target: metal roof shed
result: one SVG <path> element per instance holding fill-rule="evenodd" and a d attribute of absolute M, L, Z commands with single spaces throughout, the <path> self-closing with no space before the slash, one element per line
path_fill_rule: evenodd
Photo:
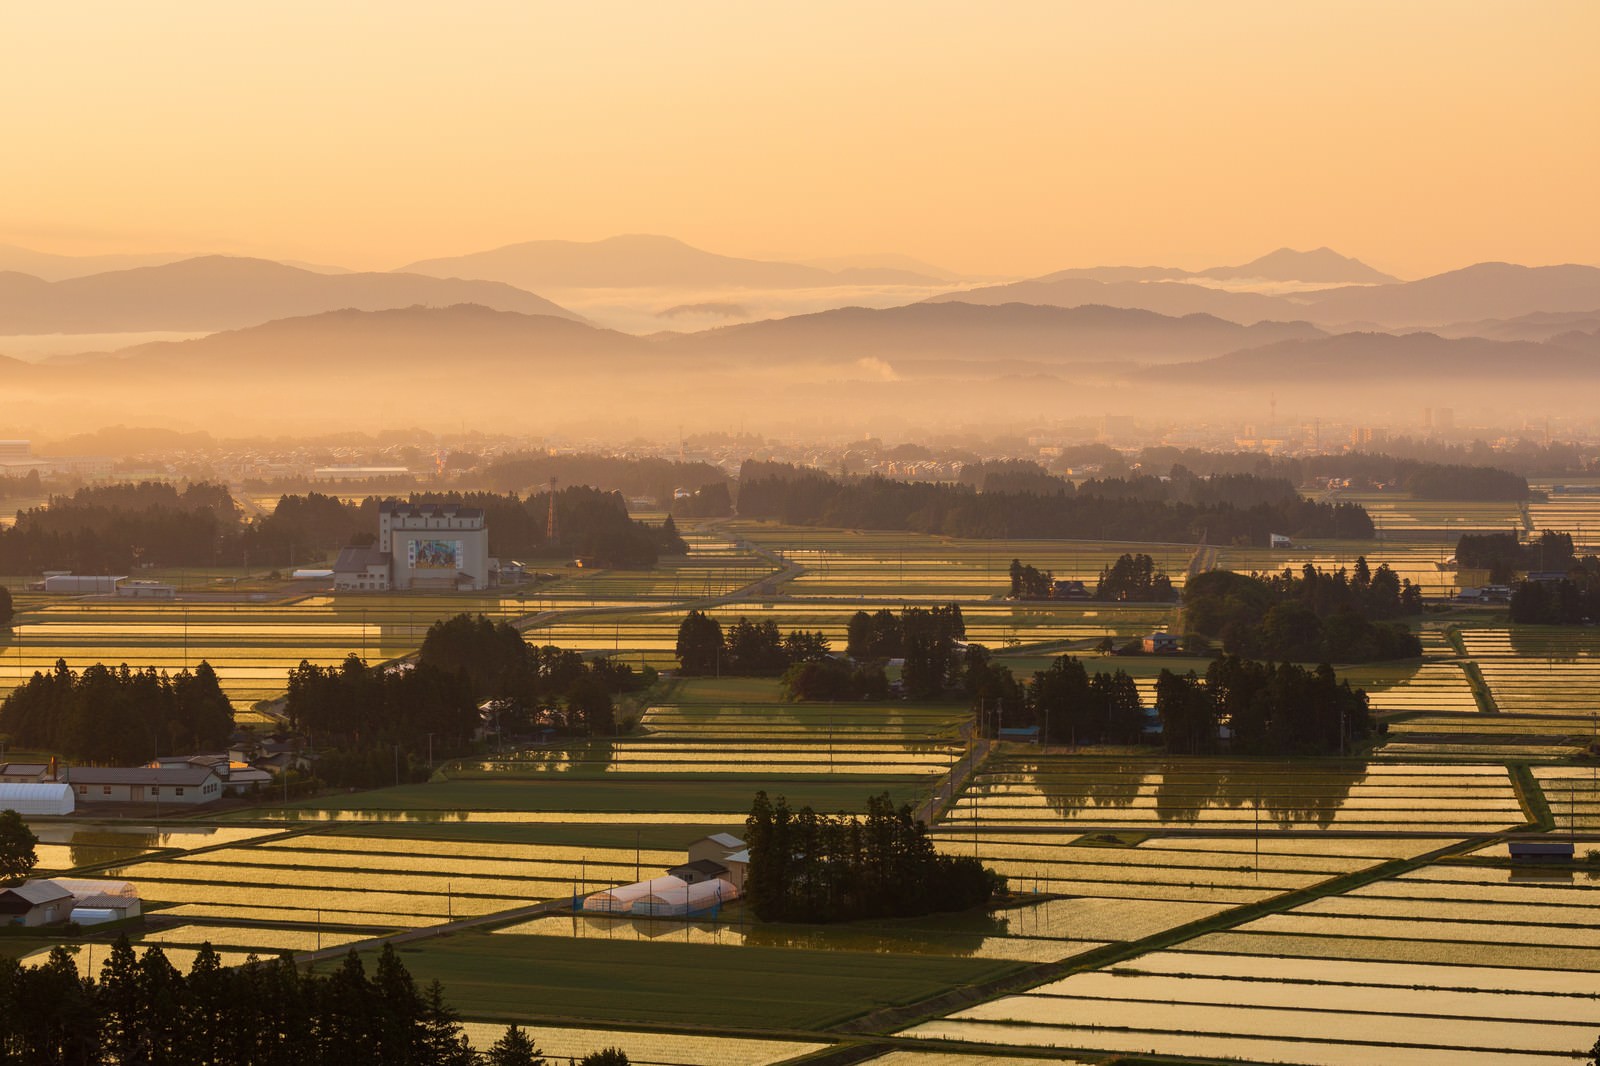
<path fill-rule="evenodd" d="M 69 784 L 54 782 L 30 783 L 13 783 L 0 783 L 0 810 L 11 809 L 22 815 L 57 816 L 72 814 L 75 808 L 75 801 L 72 789 Z"/>

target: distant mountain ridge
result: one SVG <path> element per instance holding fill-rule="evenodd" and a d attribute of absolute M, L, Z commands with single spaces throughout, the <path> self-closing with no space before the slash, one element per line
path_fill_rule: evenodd
<path fill-rule="evenodd" d="M 1056 271 L 1031 280 L 1045 282 L 1072 279 L 1084 279 L 1106 283 L 1162 281 L 1180 281 L 1188 279 L 1289 282 L 1320 284 L 1375 284 L 1392 283 L 1399 280 L 1354 258 L 1344 256 L 1324 246 L 1304 252 L 1284 247 L 1239 266 L 1219 266 L 1196 271 L 1160 266 L 1107 266 Z"/>
<path fill-rule="evenodd" d="M 634 234 L 587 242 L 552 240 L 529 241 L 464 255 L 421 260 L 401 267 L 401 271 L 439 277 L 491 279 L 524 288 L 557 289 L 701 288 L 705 287 L 810 288 L 855 284 L 937 284 L 944 280 L 895 266 L 852 266 L 837 271 L 796 263 L 738 258 L 705 251 L 672 237 Z"/>
<path fill-rule="evenodd" d="M 393 273 L 321 273 L 267 260 L 220 256 L 206 256 L 157 265 L 108 272 L 52 282 L 20 273 L 0 273 L 0 334 L 116 332 L 146 330 L 211 330 L 240 328 L 279 319 L 348 308 L 371 311 L 425 304 L 439 307 L 471 302 L 504 310 L 582 320 L 579 316 L 540 296 L 498 282 L 453 280 Z"/>

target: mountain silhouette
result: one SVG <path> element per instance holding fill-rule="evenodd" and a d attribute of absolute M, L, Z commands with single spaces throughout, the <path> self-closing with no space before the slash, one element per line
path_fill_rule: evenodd
<path fill-rule="evenodd" d="M 1344 287 L 1298 294 L 1296 299 L 1306 301 L 1305 317 L 1321 322 L 1370 322 L 1393 326 L 1429 326 L 1493 318 L 1508 319 L 1540 312 L 1592 311 L 1600 308 L 1600 268 L 1578 265 L 1530 267 L 1491 261 L 1409 282 L 1378 286 Z"/>
<path fill-rule="evenodd" d="M 401 270 L 436 277 L 491 279 L 524 288 L 557 289 L 600 288 L 689 288 L 704 287 L 807 288 L 854 284 L 938 284 L 940 279 L 897 267 L 857 266 L 836 271 L 794 263 L 735 258 L 705 251 L 668 236 L 625 235 L 592 242 L 549 240 L 530 241 L 466 255 L 423 260 L 404 266 Z"/>
<path fill-rule="evenodd" d="M 899 358 L 1022 359 L 1066 362 L 1123 359 L 1169 361 L 1225 352 L 1284 339 L 1322 336 L 1322 332 L 1304 322 L 1265 322 L 1250 327 L 1202 313 L 1177 318 L 1143 310 L 1100 306 L 1065 308 L 1015 303 L 994 306 L 948 301 L 884 309 L 848 308 L 718 328 L 662 339 L 672 350 L 737 355 L 769 361 L 862 357 Z"/>
<path fill-rule="evenodd" d="M 1190 276 L 1221 280 L 1236 279 L 1240 280 L 1257 279 L 1270 281 L 1348 284 L 1371 284 L 1392 283 L 1399 280 L 1356 259 L 1344 256 L 1326 247 L 1304 252 L 1284 247 L 1239 266 L 1211 268 L 1196 272 Z"/>
<path fill-rule="evenodd" d="M 1458 384 L 1466 379 L 1535 382 L 1586 380 L 1600 383 L 1600 363 L 1592 353 L 1553 343 L 1491 340 L 1479 337 L 1445 338 L 1426 331 L 1399 335 L 1371 332 L 1353 332 L 1318 338 L 1283 341 L 1164 369 L 1164 377 L 1173 382 L 1247 387 L 1264 383 L 1334 388 L 1366 387 L 1408 380 Z"/>
<path fill-rule="evenodd" d="M 1296 306 L 1278 297 L 1248 292 L 1233 292 L 1180 281 L 1141 281 L 1131 280 L 1104 282 L 1089 278 L 1048 275 L 1041 278 L 936 295 L 927 299 L 926 303 L 955 302 L 996 305 L 1018 303 L 1060 307 L 1103 306 L 1143 310 L 1169 316 L 1205 314 L 1243 324 L 1267 321 L 1287 321 L 1305 317 Z"/>
<path fill-rule="evenodd" d="M 207 256 L 170 263 L 102 273 L 52 282 L 19 273 L 0 274 L 0 333 L 74 333 L 155 330 L 211 330 L 235 328 L 338 309 L 377 310 L 422 304 L 440 306 L 474 302 L 504 310 L 577 319 L 577 315 L 537 295 L 495 282 L 450 280 L 394 273 L 326 274 L 261 259 Z"/>

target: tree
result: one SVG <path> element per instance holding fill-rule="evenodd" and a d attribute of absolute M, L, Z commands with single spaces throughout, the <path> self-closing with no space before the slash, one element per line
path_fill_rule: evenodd
<path fill-rule="evenodd" d="M 621 1049 L 613 1047 L 590 1053 L 580 1060 L 580 1066 L 629 1066 L 630 1059 Z"/>
<path fill-rule="evenodd" d="M 500 1038 L 491 1047 L 485 1056 L 488 1066 L 545 1066 L 545 1060 L 540 1057 L 540 1050 L 534 1046 L 533 1042 L 518 1025 L 512 1024 Z"/>
<path fill-rule="evenodd" d="M 16 810 L 8 809 L 0 811 L 0 884 L 24 881 L 37 864 L 36 846 L 39 841 Z"/>
<path fill-rule="evenodd" d="M 682 672 L 685 676 L 702 676 L 715 673 L 720 674 L 723 634 L 721 624 L 701 611 L 691 610 L 679 627 L 676 648 L 676 653 Z"/>
<path fill-rule="evenodd" d="M 14 601 L 8 589 L 0 585 L 0 628 L 11 629 L 15 616 Z"/>

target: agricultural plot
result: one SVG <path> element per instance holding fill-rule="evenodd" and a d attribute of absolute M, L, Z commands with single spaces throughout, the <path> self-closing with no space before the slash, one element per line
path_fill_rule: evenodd
<path fill-rule="evenodd" d="M 1143 831 L 1175 827 L 1258 829 L 1357 829 L 1370 832 L 1410 831 L 1422 828 L 1443 834 L 1497 830 L 1527 821 L 1504 768 L 1414 764 L 1228 762 L 1224 760 L 1121 760 L 1017 755 L 992 762 L 974 778 L 947 812 L 945 823 L 979 830 L 1080 827 Z"/>
<path fill-rule="evenodd" d="M 1092 590 L 1101 573 L 1125 553 L 1148 553 L 1179 587 L 1197 549 L 1194 545 L 1056 540 L 998 540 L 964 539 L 896 531 L 861 531 L 795 527 L 736 520 L 726 527 L 737 535 L 806 568 L 804 574 L 783 586 L 785 595 L 802 598 L 890 599 L 911 601 L 978 600 L 1004 596 L 1010 589 L 1009 567 L 1012 558 L 1053 573 L 1057 579 L 1086 581 Z"/>
<path fill-rule="evenodd" d="M 876 743 L 843 734 L 818 741 L 754 742 L 729 739 L 721 742 L 662 738 L 589 741 L 578 746 L 526 750 L 513 756 L 453 764 L 446 773 L 455 781 L 474 777 L 524 777 L 550 773 L 579 777 L 634 774 L 758 773 L 775 774 L 925 774 L 945 772 L 965 748 L 953 743 Z"/>
<path fill-rule="evenodd" d="M 1388 723 L 1387 737 L 1380 751 L 1385 757 L 1446 758 L 1496 762 L 1508 759 L 1550 761 L 1578 755 L 1594 740 L 1588 722 L 1537 715 L 1489 714 L 1421 714 Z"/>
<path fill-rule="evenodd" d="M 1600 689 L 1600 633 L 1589 629 L 1560 629 L 1536 627 L 1516 627 L 1508 629 L 1463 629 L 1460 637 L 1478 667 L 1499 709 L 1511 713 L 1569 718 L 1588 722 L 1592 733 L 1598 708 L 1593 694 Z"/>
<path fill-rule="evenodd" d="M 1533 1064 L 1588 1048 L 1600 1019 L 1600 1004 L 1570 980 L 1538 970 L 1308 958 L 1273 959 L 1208 953 L 1186 949 L 1151 954 L 1102 972 L 1082 973 L 912 1029 L 905 1035 L 1110 1052 L 1122 1051 L 1328 1066 L 1356 1066 L 1375 1062 L 1409 1064 Z"/>
<path fill-rule="evenodd" d="M 1366 691 L 1373 712 L 1444 712 L 1454 714 L 1477 714 L 1478 708 L 1469 679 L 1459 663 L 1423 662 L 1399 664 L 1369 664 L 1341 666 L 1338 671 L 1340 679 Z"/>
<path fill-rule="evenodd" d="M 1558 493 L 1550 491 L 1553 486 L 1548 483 L 1537 483 L 1530 486 L 1550 493 L 1546 502 L 1531 502 L 1527 507 L 1534 532 L 1552 531 L 1571 534 L 1581 554 L 1591 554 L 1600 543 L 1600 493 L 1593 492 L 1594 479 L 1587 479 L 1587 486 L 1592 490 L 1586 493 Z M 1567 485 L 1576 480 L 1581 482 L 1586 479 L 1568 479 Z"/>
<path fill-rule="evenodd" d="M 1323 570 L 1354 569 L 1358 558 L 1365 557 L 1372 568 L 1387 564 L 1400 578 L 1420 587 L 1426 596 L 1451 594 L 1458 587 L 1457 574 L 1442 567 L 1453 553 L 1453 543 L 1406 543 L 1372 540 L 1368 541 L 1308 541 L 1287 549 L 1220 548 L 1217 565 L 1222 568 L 1247 573 L 1253 572 L 1276 573 L 1288 568 L 1297 571 L 1309 563 Z"/>
<path fill-rule="evenodd" d="M 827 1045 L 784 1041 L 683 1035 L 610 1029 L 570 1028 L 535 1025 L 523 1029 L 547 1061 L 580 1060 L 587 1054 L 605 1048 L 620 1048 L 631 1062 L 643 1066 L 774 1066 L 820 1050 Z M 503 1025 L 469 1022 L 463 1028 L 475 1048 L 485 1052 L 506 1031 Z"/>
<path fill-rule="evenodd" d="M 1561 830 L 1584 830 L 1600 828 L 1600 770 L 1593 766 L 1542 766 L 1532 770 L 1535 779 L 1541 789 L 1557 828 Z"/>
<path fill-rule="evenodd" d="M 1407 493 L 1391 492 L 1365 493 L 1339 492 L 1336 502 L 1355 503 L 1365 508 L 1382 536 L 1403 538 L 1424 537 L 1453 544 L 1462 533 L 1518 531 L 1523 530 L 1522 505 L 1514 501 L 1462 501 L 1418 499 Z"/>
<path fill-rule="evenodd" d="M 1172 609 L 1085 603 L 1016 603 L 995 601 L 962 604 L 967 640 L 998 650 L 1022 645 L 1099 640 L 1108 636 L 1127 640 L 1173 620 Z M 686 611 L 672 608 L 648 612 L 619 611 L 567 617 L 558 613 L 535 624 L 525 632 L 528 641 L 610 656 L 635 665 L 653 665 L 659 669 L 674 668 L 677 633 Z M 712 607 L 705 612 L 726 627 L 742 617 L 761 622 L 771 621 L 784 630 L 799 629 L 822 632 L 836 651 L 845 648 L 849 618 L 858 611 L 876 612 L 885 609 L 897 612 L 916 601 L 898 598 L 841 602 L 793 600 L 752 600 Z"/>
<path fill-rule="evenodd" d="M 283 693 L 288 671 L 304 660 L 320 665 L 335 664 L 353 652 L 374 661 L 405 655 L 417 648 L 431 623 L 463 611 L 480 611 L 502 618 L 519 616 L 525 608 L 515 599 L 451 596 L 399 599 L 364 597 L 358 599 L 318 596 L 290 604 L 195 603 L 125 604 L 57 600 L 28 612 L 0 650 L 0 694 L 8 692 L 37 671 L 53 669 L 58 658 L 77 671 L 97 662 L 156 668 L 173 674 L 207 660 L 216 671 L 224 690 L 239 709 Z"/>
<path fill-rule="evenodd" d="M 41 874 L 58 874 L 81 867 L 91 867 L 124 862 L 159 851 L 172 850 L 183 851 L 220 845 L 262 836 L 270 832 L 258 829 L 194 826 L 149 826 L 63 822 L 47 822 L 30 827 L 41 842 L 35 848 Z"/>

